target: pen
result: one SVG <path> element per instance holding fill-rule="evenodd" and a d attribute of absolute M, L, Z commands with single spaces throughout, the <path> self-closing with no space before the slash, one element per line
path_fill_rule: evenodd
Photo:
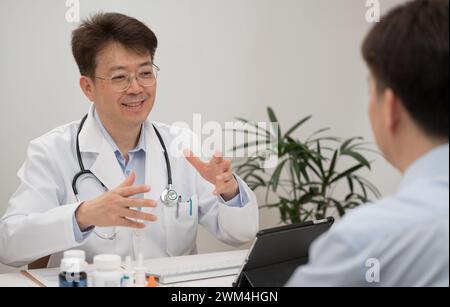
<path fill-rule="evenodd" d="M 178 198 L 176 210 L 176 217 L 178 220 L 179 216 L 179 210 L 180 204 L 182 201 L 182 199 L 181 194 Z"/>
<path fill-rule="evenodd" d="M 192 206 L 192 198 L 190 198 L 189 201 L 189 213 L 192 218 L 192 212 L 193 214 L 192 209 L 193 209 Z"/>

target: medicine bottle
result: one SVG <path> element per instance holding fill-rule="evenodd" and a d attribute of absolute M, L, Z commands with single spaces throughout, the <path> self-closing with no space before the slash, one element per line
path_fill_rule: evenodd
<path fill-rule="evenodd" d="M 121 257 L 117 255 L 106 255 L 98 255 L 94 257 L 94 264 L 95 270 L 93 273 L 93 287 L 121 287 L 123 274 L 121 268 Z"/>
<path fill-rule="evenodd" d="M 86 266 L 84 260 L 75 258 L 66 258 L 61 260 L 60 273 L 58 277 L 59 281 L 59 287 L 87 287 L 87 274 L 85 270 Z"/>

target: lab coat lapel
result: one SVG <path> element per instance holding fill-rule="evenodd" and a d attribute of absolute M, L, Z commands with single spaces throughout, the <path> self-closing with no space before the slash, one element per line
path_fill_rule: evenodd
<path fill-rule="evenodd" d="M 161 193 L 165 187 L 167 183 L 167 174 L 166 165 L 164 157 L 163 149 L 157 137 L 152 123 L 148 120 L 144 123 L 146 142 L 146 183 L 151 187 L 151 191 L 145 195 L 145 198 L 150 199 L 159 200 Z"/>
<path fill-rule="evenodd" d="M 91 107 L 85 124 L 80 134 L 80 151 L 82 154 L 87 152 L 99 154 L 90 168 L 91 172 L 106 186 L 108 190 L 112 190 L 121 184 L 126 179 L 122 171 L 111 146 L 103 136 L 94 118 L 94 107 Z M 84 167 L 88 168 L 88 164 Z"/>
<path fill-rule="evenodd" d="M 158 202 L 158 206 L 154 208 L 142 208 L 142 211 L 148 213 L 156 215 L 159 218 L 154 222 L 146 223 L 145 234 L 145 244 L 143 245 L 136 242 L 135 246 L 141 246 L 145 255 L 150 258 L 160 257 L 162 251 L 166 250 L 165 244 L 166 238 L 164 223 L 164 207 L 160 201 L 160 195 L 165 186 L 167 181 L 166 170 L 162 148 L 158 140 L 151 122 L 148 120 L 144 123 L 145 135 L 146 157 L 145 170 L 146 184 L 150 186 L 152 190 L 144 195 L 144 199 L 151 199 Z M 137 236 L 135 240 L 140 239 Z"/>
<path fill-rule="evenodd" d="M 114 153 L 112 148 L 106 140 L 104 140 L 97 158 L 91 169 L 92 173 L 110 190 L 117 188 L 125 179 L 125 177 Z"/>

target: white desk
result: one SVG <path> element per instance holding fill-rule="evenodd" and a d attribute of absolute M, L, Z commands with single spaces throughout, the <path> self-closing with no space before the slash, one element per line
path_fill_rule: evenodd
<path fill-rule="evenodd" d="M 177 257 L 153 259 L 144 260 L 144 263 L 147 268 L 153 268 L 158 271 L 162 271 L 166 268 L 177 266 L 181 264 L 199 265 L 217 260 L 225 260 L 231 258 L 242 257 L 242 261 L 243 263 L 248 252 L 246 249 L 241 251 L 236 251 L 216 253 Z M 231 287 L 236 276 L 227 276 L 225 277 L 213 278 L 173 284 L 167 285 L 171 287 Z M 35 287 L 42 286 L 31 278 L 20 272 L 16 273 L 0 275 L 0 287 Z M 57 278 L 59 272 L 59 268 L 54 268 L 50 269 L 34 270 L 27 272 L 34 276 L 46 286 L 51 287 L 58 287 Z"/>
<path fill-rule="evenodd" d="M 34 282 L 29 278 L 22 274 L 23 273 L 17 272 L 19 273 L 1 274 L 0 277 L 0 287 L 39 287 L 37 283 Z"/>

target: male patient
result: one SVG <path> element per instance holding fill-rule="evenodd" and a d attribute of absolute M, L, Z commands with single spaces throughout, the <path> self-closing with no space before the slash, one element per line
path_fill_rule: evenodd
<path fill-rule="evenodd" d="M 404 178 L 398 193 L 374 204 L 366 205 L 350 213 L 328 233 L 315 242 L 311 248 L 309 264 L 299 268 L 289 282 L 289 286 L 449 286 L 449 64 L 449 0 L 417 0 L 396 8 L 375 25 L 363 43 L 363 56 L 370 69 L 370 119 L 377 143 L 388 161 L 404 174 Z"/>

